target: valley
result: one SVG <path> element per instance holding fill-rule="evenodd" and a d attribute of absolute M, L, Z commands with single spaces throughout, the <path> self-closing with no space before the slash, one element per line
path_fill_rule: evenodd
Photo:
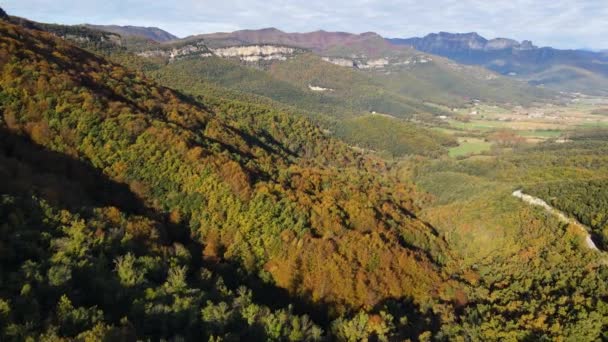
<path fill-rule="evenodd" d="M 450 155 L 458 157 L 488 152 L 492 147 L 510 147 L 515 144 L 533 144 L 551 141 L 559 144 L 568 142 L 570 134 L 579 129 L 597 129 L 608 127 L 608 117 L 603 114 L 607 99 L 601 98 L 571 98 L 564 99 L 565 105 L 555 105 L 551 104 L 531 107 L 513 106 L 507 108 L 496 105 L 485 105 L 474 102 L 470 107 L 453 109 L 451 115 L 440 116 L 440 121 L 433 129 L 457 138 L 459 145 L 450 149 Z"/>
<path fill-rule="evenodd" d="M 515 197 L 520 199 L 528 204 L 541 207 L 551 214 L 556 216 L 562 221 L 580 228 L 580 232 L 585 235 L 585 243 L 588 248 L 595 251 L 599 251 L 590 234 L 589 235 L 590 228 L 586 227 L 580 223 L 575 219 L 570 218 L 561 212 L 557 210 L 549 205 L 544 201 L 542 199 L 525 194 L 520 190 L 516 190 L 511 194 Z"/>
<path fill-rule="evenodd" d="M 486 341 L 599 340 L 608 338 L 608 268 L 604 254 L 608 243 L 608 100 L 601 91 L 586 95 L 571 87 L 547 87 L 473 63 L 460 64 L 428 41 L 393 41 L 371 32 L 357 34 L 322 31 L 291 33 L 273 28 L 194 35 L 182 38 L 155 27 L 43 24 L 0 12 L 0 341 L 61 341 L 154 340 L 177 341 Z M 500 40 L 484 41 L 479 53 L 498 50 L 537 51 L 531 43 Z"/>

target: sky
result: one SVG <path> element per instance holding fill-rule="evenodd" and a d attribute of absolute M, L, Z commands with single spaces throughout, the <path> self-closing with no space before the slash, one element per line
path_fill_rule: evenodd
<path fill-rule="evenodd" d="M 65 24 L 79 24 L 84 23 L 147 26 L 156 26 L 181 37 L 194 34 L 274 27 L 289 32 L 307 32 L 319 29 L 357 33 L 373 31 L 390 38 L 401 38 L 425 35 L 434 32 L 477 32 L 486 38 L 505 37 L 520 40 L 532 40 L 536 45 L 564 48 L 608 49 L 608 4 L 606 0 L 297 0 L 173 0 L 169 1 L 135 0 L 0 0 L 0 7 L 10 14 L 38 21 Z"/>

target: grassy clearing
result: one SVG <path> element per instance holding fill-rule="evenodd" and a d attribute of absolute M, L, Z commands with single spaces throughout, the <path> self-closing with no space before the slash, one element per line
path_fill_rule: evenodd
<path fill-rule="evenodd" d="M 451 148 L 450 147 L 449 154 L 450 157 L 456 157 L 477 154 L 490 150 L 492 143 L 483 140 L 478 138 L 459 138 L 459 146 Z"/>
<path fill-rule="evenodd" d="M 461 130 L 453 129 L 442 127 L 431 127 L 431 130 L 446 134 L 451 135 L 455 135 L 461 133 Z"/>

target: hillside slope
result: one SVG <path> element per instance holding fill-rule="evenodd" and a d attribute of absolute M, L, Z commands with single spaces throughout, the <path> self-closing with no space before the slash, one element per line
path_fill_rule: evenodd
<path fill-rule="evenodd" d="M 422 168 L 414 172 L 417 184 L 434 196 L 433 204 L 426 206 L 421 215 L 445 235 L 451 251 L 460 257 L 462 267 L 470 266 L 472 271 L 467 277 L 478 284 L 469 298 L 469 305 L 460 317 L 460 326 L 452 332 L 455 339 L 463 337 L 470 340 L 594 340 L 603 338 L 608 322 L 608 313 L 604 301 L 608 293 L 607 252 L 590 249 L 579 225 L 570 224 L 539 206 L 529 204 L 511 195 L 517 188 L 541 198 L 558 209 L 590 226 L 594 240 L 600 249 L 605 248 L 607 197 L 608 147 L 605 129 L 570 133 L 568 143 L 546 142 L 531 146 L 516 148 L 512 151 L 456 160 L 437 160 L 421 164 Z"/>
<path fill-rule="evenodd" d="M 327 133 L 339 138 L 351 145 L 376 151 L 398 157 L 409 155 L 445 155 L 448 150 L 444 147 L 453 144 L 452 139 L 442 134 L 433 133 L 421 125 L 406 121 L 415 117 L 421 117 L 443 114 L 441 110 L 403 96 L 387 92 L 379 85 L 364 76 L 328 63 L 320 62 L 316 70 L 307 67 L 308 61 L 319 62 L 318 57 L 310 55 L 298 57 L 292 62 L 301 65 L 296 68 L 290 66 L 289 70 L 307 70 L 306 74 L 312 77 L 294 73 L 284 81 L 279 74 L 275 77 L 275 72 L 283 72 L 277 67 L 267 72 L 245 67 L 237 63 L 217 58 L 181 60 L 146 73 L 162 84 L 184 92 L 211 100 L 211 94 L 224 99 L 240 98 L 249 102 L 264 102 L 267 106 L 279 108 L 294 115 L 310 118 L 324 128 Z M 312 84 L 330 87 L 332 91 L 316 92 L 309 89 Z M 372 111 L 395 114 L 389 125 L 382 115 L 371 114 Z M 361 126 L 361 122 L 366 122 L 370 127 Z M 390 141 L 400 141 L 398 145 Z"/>
<path fill-rule="evenodd" d="M 145 27 L 133 26 L 103 25 L 99 25 L 85 24 L 84 26 L 98 30 L 118 34 L 125 37 L 129 36 L 133 36 L 146 39 L 152 40 L 158 42 L 164 42 L 172 40 L 178 39 L 178 37 L 168 32 L 156 27 Z"/>
<path fill-rule="evenodd" d="M 335 117 L 346 117 L 374 111 L 389 113 L 406 119 L 417 113 L 443 113 L 440 109 L 428 106 L 421 101 L 394 93 L 384 88 L 382 84 L 362 74 L 326 62 L 311 54 L 305 54 L 285 62 L 273 63 L 268 71 L 263 71 L 244 67 L 237 63 L 216 58 L 187 59 L 174 62 L 159 70 L 159 73 L 169 76 L 182 74 L 195 75 L 205 81 L 210 81 L 227 88 L 268 97 L 280 102 L 312 111 L 323 113 Z M 313 87 L 321 88 L 326 90 L 317 90 Z"/>
<path fill-rule="evenodd" d="M 186 267 L 194 275 L 200 262 L 223 269 L 232 265 L 238 269 L 237 275 L 257 278 L 314 307 L 330 317 L 357 309 L 378 310 L 389 300 L 407 300 L 413 305 L 399 315 L 412 315 L 412 322 L 436 302 L 449 303 L 457 282 L 447 279 L 443 269 L 449 262 L 444 243 L 434 230 L 414 215 L 419 199 L 414 188 L 383 175 L 381 161 L 358 157 L 342 144 L 327 138 L 314 126 L 302 119 L 288 117 L 270 110 L 251 112 L 247 104 L 235 102 L 207 106 L 147 80 L 144 76 L 74 47 L 50 34 L 0 22 L 0 101 L 3 114 L 1 124 L 11 134 L 28 137 L 36 144 L 62 156 L 76 160 L 129 190 L 147 209 L 165 218 L 173 230 L 166 233 L 201 253 L 184 257 L 187 263 L 182 271 L 169 271 L 169 284 L 192 297 L 196 289 L 182 286 Z M 91 307 L 102 304 L 94 297 L 83 296 L 81 290 L 59 287 L 60 291 L 53 296 L 35 292 L 38 300 L 60 299 L 57 317 L 60 330 L 54 332 L 67 337 L 83 332 L 69 320 L 83 318 L 70 316 L 72 305 Z M 116 316 L 90 309 L 91 322 L 118 324 L 121 317 L 134 322 L 146 314 L 135 300 Z M 153 336 L 158 337 L 184 329 L 200 329 L 200 316 L 196 315 L 175 329 L 157 333 L 154 323 L 134 326 L 137 337 Z M 2 286 L 3 314 L 18 288 Z M 97 224 L 85 220 L 78 228 L 92 234 L 100 229 Z M 381 319 L 367 328 L 372 334 L 375 324 L 401 324 L 396 320 Z M 31 256 L 33 262 L 48 263 L 44 253 Z M 177 302 L 189 306 L 199 302 L 182 302 L 182 295 L 173 292 Z M 19 316 L 10 316 L 11 325 L 25 324 Z M 413 333 L 424 327 L 408 325 L 400 328 Z M 136 253 L 138 257 L 154 251 L 148 246 Z M 44 322 L 33 330 L 41 333 L 50 327 Z M 105 250 L 102 257 L 114 259 L 120 256 Z M 2 332 L 10 335 L 15 328 L 4 324 Z M 34 307 L 38 315 L 48 315 L 42 307 Z M 85 278 L 92 271 L 79 268 Z M 65 268 L 53 270 L 65 276 Z M 142 285 L 141 291 L 157 291 Z M 182 309 L 176 309 L 179 315 L 189 315 Z M 335 333 L 339 334 L 343 327 L 338 323 Z"/>
<path fill-rule="evenodd" d="M 366 33 L 358 35 L 344 32 L 329 32 L 321 30 L 307 33 L 287 33 L 275 28 L 267 28 L 258 30 L 245 30 L 222 33 L 215 33 L 196 35 L 184 38 L 188 41 L 204 40 L 212 46 L 227 46 L 257 44 L 273 44 L 299 47 L 312 50 L 317 53 L 324 53 L 331 49 L 339 46 L 352 45 L 369 45 L 369 42 L 377 42 L 380 37 L 374 33 Z"/>

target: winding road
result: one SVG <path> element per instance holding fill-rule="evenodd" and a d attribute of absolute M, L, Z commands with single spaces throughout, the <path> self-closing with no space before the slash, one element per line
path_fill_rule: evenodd
<path fill-rule="evenodd" d="M 596 245 L 593 241 L 591 236 L 589 232 L 590 229 L 573 218 L 569 217 L 562 212 L 554 208 L 547 203 L 541 199 L 524 193 L 520 190 L 516 190 L 511 194 L 515 197 L 518 198 L 527 203 L 533 205 L 542 207 L 548 212 L 558 217 L 562 222 L 570 224 L 575 226 L 579 228 L 585 235 L 585 239 L 587 247 L 591 249 L 596 251 L 600 251 Z"/>

